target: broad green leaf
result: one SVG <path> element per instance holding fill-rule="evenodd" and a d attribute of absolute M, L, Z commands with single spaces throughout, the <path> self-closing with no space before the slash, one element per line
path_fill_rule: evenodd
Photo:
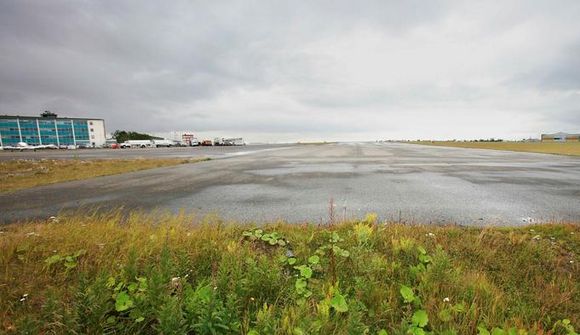
<path fill-rule="evenodd" d="M 301 266 L 296 266 L 295 269 L 299 270 L 301 276 L 307 279 L 311 278 L 311 277 L 313 273 L 312 269 L 308 266 L 304 265 L 299 265 Z"/>
<path fill-rule="evenodd" d="M 134 283 L 130 283 L 127 287 L 128 291 L 131 293 L 135 292 L 137 289 L 138 288 L 138 284 L 133 282 Z"/>
<path fill-rule="evenodd" d="M 491 335 L 489 331 L 486 329 L 487 328 L 483 326 L 479 326 L 477 327 L 478 331 L 478 335 Z"/>
<path fill-rule="evenodd" d="M 381 329 L 377 334 L 378 335 L 388 335 L 388 333 L 385 329 Z"/>
<path fill-rule="evenodd" d="M 51 256 L 46 259 L 45 258 L 45 263 L 50 266 L 51 265 L 55 264 L 61 261 L 62 259 L 63 258 L 59 255 L 55 255 Z"/>
<path fill-rule="evenodd" d="M 344 297 L 344 296 L 339 293 L 335 292 L 334 296 L 333 297 L 330 302 L 331 307 L 335 309 L 336 311 L 340 313 L 347 312 L 348 310 L 348 306 Z"/>
<path fill-rule="evenodd" d="M 494 327 L 491 332 L 491 335 L 507 335 L 506 331 L 504 331 L 504 330 L 500 328 Z"/>
<path fill-rule="evenodd" d="M 412 334 L 415 335 L 426 335 L 425 331 L 421 328 L 417 327 L 413 327 L 415 328 L 412 328 Z"/>
<path fill-rule="evenodd" d="M 116 312 L 120 312 L 125 311 L 133 307 L 133 302 L 130 297 L 125 291 L 122 291 L 117 294 L 115 305 Z"/>
<path fill-rule="evenodd" d="M 427 324 L 429 319 L 428 318 L 427 312 L 424 310 L 416 310 L 412 317 L 412 323 L 417 326 L 420 327 L 425 327 Z"/>
<path fill-rule="evenodd" d="M 295 283 L 295 288 L 298 290 L 302 290 L 306 288 L 307 284 L 306 280 L 303 278 L 298 278 Z"/>
<path fill-rule="evenodd" d="M 417 246 L 417 250 L 418 250 L 420 254 L 425 255 L 426 255 L 427 252 L 426 252 L 425 248 L 421 246 Z"/>
<path fill-rule="evenodd" d="M 76 267 L 77 266 L 77 262 L 74 260 L 66 260 L 64 264 L 67 269 L 72 269 Z"/>
<path fill-rule="evenodd" d="M 308 257 L 308 262 L 311 264 L 318 264 L 320 260 L 319 256 L 315 255 Z"/>
<path fill-rule="evenodd" d="M 288 258 L 288 264 L 290 265 L 294 265 L 296 262 L 297 261 L 296 258 Z"/>
<path fill-rule="evenodd" d="M 401 285 L 400 292 L 400 293 L 404 300 L 404 302 L 409 303 L 413 302 L 415 299 L 415 295 L 413 291 L 410 287 L 403 285 Z"/>

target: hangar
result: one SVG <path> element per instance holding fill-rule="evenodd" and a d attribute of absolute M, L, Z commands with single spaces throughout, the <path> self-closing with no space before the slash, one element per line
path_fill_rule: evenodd
<path fill-rule="evenodd" d="M 576 142 L 580 141 L 580 134 L 574 134 L 559 132 L 560 133 L 550 134 L 542 134 L 541 137 L 542 142 Z"/>

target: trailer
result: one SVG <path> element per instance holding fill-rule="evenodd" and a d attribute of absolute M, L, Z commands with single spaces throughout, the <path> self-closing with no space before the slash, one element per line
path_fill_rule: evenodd
<path fill-rule="evenodd" d="M 177 142 L 172 140 L 164 139 L 162 140 L 153 140 L 154 146 L 157 147 L 168 147 L 177 146 Z"/>
<path fill-rule="evenodd" d="M 224 139 L 223 140 L 223 145 L 228 146 L 240 146 L 245 145 L 245 142 L 243 140 L 243 138 L 226 138 Z"/>

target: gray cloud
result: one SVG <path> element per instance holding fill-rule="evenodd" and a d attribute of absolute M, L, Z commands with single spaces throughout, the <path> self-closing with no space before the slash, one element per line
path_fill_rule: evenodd
<path fill-rule="evenodd" d="M 453 1 L 369 1 L 355 4 L 349 1 L 171 1 L 22 1 L 0 1 L 0 114 L 37 114 L 47 108 L 65 116 L 98 116 L 106 119 L 108 130 L 127 129 L 146 131 L 192 130 L 208 136 L 239 135 L 255 141 L 272 140 L 410 138 L 529 137 L 550 130 L 578 128 L 578 106 L 580 102 L 580 25 L 580 4 L 576 1 L 506 1 L 501 4 L 479 3 L 464 4 Z"/>

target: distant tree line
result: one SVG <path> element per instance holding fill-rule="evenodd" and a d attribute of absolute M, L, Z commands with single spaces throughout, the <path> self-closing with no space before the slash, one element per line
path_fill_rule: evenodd
<path fill-rule="evenodd" d="M 120 130 L 116 130 L 112 135 L 112 136 L 117 142 L 118 143 L 122 143 L 128 140 L 148 140 L 161 139 L 163 138 L 153 136 L 148 134 L 131 131 Z"/>

